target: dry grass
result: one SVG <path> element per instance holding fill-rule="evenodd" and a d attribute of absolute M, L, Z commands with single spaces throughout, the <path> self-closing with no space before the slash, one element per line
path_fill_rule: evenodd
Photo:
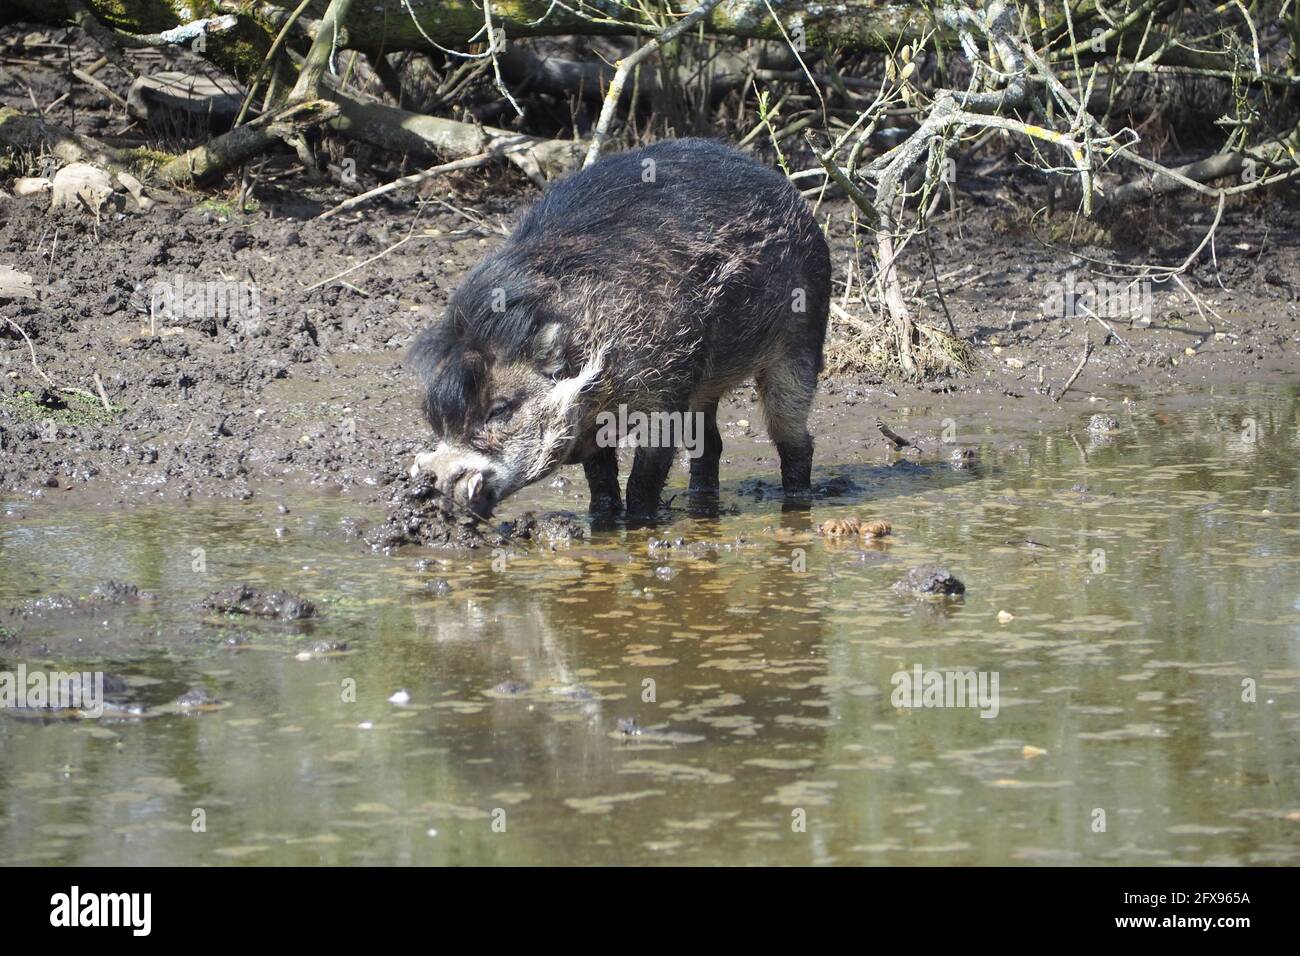
<path fill-rule="evenodd" d="M 826 374 L 865 373 L 884 379 L 899 378 L 904 374 L 893 330 L 888 322 L 854 319 L 852 323 L 841 321 L 833 322 L 824 354 Z M 930 378 L 958 373 L 967 374 L 972 373 L 978 362 L 978 354 L 974 346 L 942 329 L 916 322 L 917 339 L 913 344 L 913 358 L 920 378 Z"/>

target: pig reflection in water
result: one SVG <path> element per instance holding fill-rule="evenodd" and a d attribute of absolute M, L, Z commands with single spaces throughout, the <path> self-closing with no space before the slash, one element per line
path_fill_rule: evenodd
<path fill-rule="evenodd" d="M 446 318 L 416 337 L 407 362 L 425 381 L 424 410 L 438 445 L 417 458 L 416 469 L 432 472 L 440 490 L 481 515 L 488 516 L 501 500 L 568 463 L 583 463 L 595 513 L 622 510 L 616 445 L 598 425 L 610 416 L 671 415 L 702 421 L 701 449 L 690 458 L 691 492 L 716 494 L 721 441 L 715 416 L 720 398 L 735 386 L 752 379 L 762 399 L 767 429 L 780 454 L 783 490 L 790 499 L 809 496 L 813 441 L 806 424 L 821 366 L 830 291 L 829 251 L 807 204 L 785 177 L 722 144 L 686 138 L 608 157 L 552 187 L 527 214 L 504 245 L 476 266 L 450 299 Z M 674 452 L 672 442 L 638 442 L 626 491 L 627 513 L 634 518 L 654 517 Z"/>

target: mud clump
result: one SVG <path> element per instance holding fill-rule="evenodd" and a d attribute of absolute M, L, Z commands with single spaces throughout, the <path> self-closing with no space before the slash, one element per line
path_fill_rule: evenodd
<path fill-rule="evenodd" d="M 263 591 L 246 584 L 238 584 L 217 592 L 203 601 L 201 606 L 224 614 L 252 616 L 287 621 L 305 620 L 320 616 L 314 604 L 296 595 L 282 591 Z"/>
<path fill-rule="evenodd" d="M 432 474 L 422 473 L 408 481 L 393 498 L 389 515 L 384 523 L 369 531 L 364 537 L 374 550 L 386 550 L 406 545 L 459 549 L 495 548 L 519 541 L 553 544 L 584 540 L 587 534 L 585 525 L 574 515 L 567 512 L 539 515 L 529 512 L 494 529 L 473 514 L 458 507 L 437 489 Z"/>
<path fill-rule="evenodd" d="M 538 516 L 531 512 L 526 512 L 518 519 L 503 524 L 503 532 L 513 539 L 553 544 L 584 540 L 586 536 L 586 528 L 575 515 L 567 512 L 559 512 Z"/>
<path fill-rule="evenodd" d="M 819 482 L 814 487 L 814 494 L 818 497 L 837 497 L 858 495 L 863 493 L 863 489 L 850 478 L 843 476 L 835 476 L 829 479 Z"/>
<path fill-rule="evenodd" d="M 505 537 L 489 528 L 484 528 L 476 517 L 460 510 L 438 490 L 431 474 L 423 473 L 408 480 L 392 499 L 388 518 L 380 525 L 371 530 L 364 536 L 373 550 L 386 550 L 406 545 L 417 545 L 429 547 L 477 549 L 483 547 L 496 547 L 507 543 Z"/>
<path fill-rule="evenodd" d="M 937 566 L 923 566 L 910 570 L 906 577 L 895 584 L 894 589 L 901 594 L 920 596 L 954 597 L 963 595 L 966 589 L 965 585 L 945 568 Z"/>
<path fill-rule="evenodd" d="M 97 585 L 92 591 L 90 596 L 91 600 L 115 605 L 151 599 L 152 595 L 141 590 L 138 586 L 131 584 L 114 580 L 107 580 Z"/>
<path fill-rule="evenodd" d="M 175 701 L 175 706 L 183 712 L 203 712 L 218 709 L 224 702 L 214 696 L 203 687 L 194 687 L 181 694 Z"/>
<path fill-rule="evenodd" d="M 109 580 L 98 584 L 86 597 L 75 597 L 59 594 L 47 595 L 8 609 L 5 613 L 12 620 L 38 620 L 65 615 L 70 616 L 101 613 L 117 608 L 131 606 L 151 599 L 152 595 L 131 584 Z M 7 633 L 0 627 L 0 637 Z"/>
<path fill-rule="evenodd" d="M 1120 430 L 1120 423 L 1114 416 L 1094 414 L 1090 418 L 1085 430 L 1090 434 L 1096 436 L 1110 435 Z"/>

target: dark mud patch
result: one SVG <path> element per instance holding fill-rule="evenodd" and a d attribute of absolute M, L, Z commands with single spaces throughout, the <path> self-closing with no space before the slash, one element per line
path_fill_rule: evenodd
<path fill-rule="evenodd" d="M 299 596 L 283 591 L 264 591 L 246 584 L 238 584 L 212 594 L 200 604 L 202 608 L 230 615 L 241 615 L 285 621 L 295 621 L 311 619 L 320 616 L 313 603 Z"/>

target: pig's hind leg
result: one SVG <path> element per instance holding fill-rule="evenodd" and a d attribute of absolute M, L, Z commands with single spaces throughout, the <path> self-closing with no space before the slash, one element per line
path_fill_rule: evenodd
<path fill-rule="evenodd" d="M 777 447 L 780 459 L 783 491 L 788 498 L 811 498 L 811 468 L 814 442 L 807 429 L 807 423 L 816 386 L 817 373 L 815 359 L 786 355 L 756 374 L 756 383 L 762 401 L 768 434 Z"/>
<path fill-rule="evenodd" d="M 590 493 L 590 511 L 595 514 L 610 514 L 622 510 L 622 502 L 618 478 L 617 448 L 611 446 L 598 448 L 582 462 Z"/>

